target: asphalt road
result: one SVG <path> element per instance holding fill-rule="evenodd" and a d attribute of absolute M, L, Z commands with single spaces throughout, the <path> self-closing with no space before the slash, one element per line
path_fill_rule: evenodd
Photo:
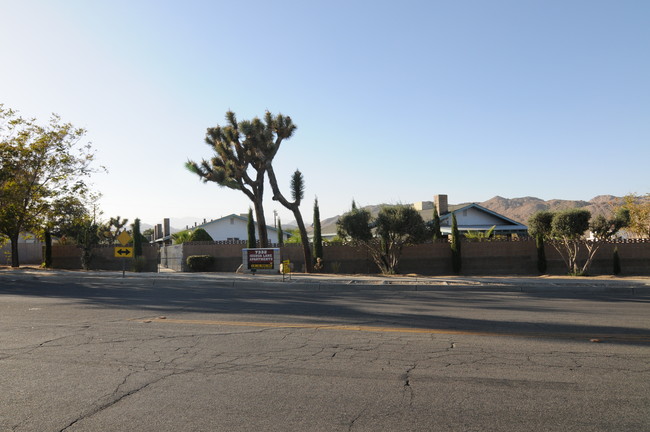
<path fill-rule="evenodd" d="M 0 271 L 0 431 L 568 431 L 650 430 L 650 297 L 647 279 L 634 280 L 467 278 L 344 278 L 296 276 L 291 282 L 280 283 L 277 277 L 167 274 L 141 275 L 106 273 Z"/>

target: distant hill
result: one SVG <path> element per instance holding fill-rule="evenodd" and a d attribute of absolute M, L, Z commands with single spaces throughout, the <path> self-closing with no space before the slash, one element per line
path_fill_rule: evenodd
<path fill-rule="evenodd" d="M 609 195 L 600 195 L 588 201 L 560 200 L 556 199 L 545 201 L 534 197 L 512 198 L 507 198 L 496 196 L 486 201 L 475 203 L 479 205 L 523 224 L 527 224 L 528 219 L 535 213 L 542 210 L 551 211 L 556 211 L 575 208 L 584 208 L 590 211 L 594 215 L 599 215 L 610 216 L 615 208 L 623 203 L 623 198 Z M 322 233 L 336 233 L 336 222 L 340 215 L 321 220 Z M 369 210 L 371 214 L 376 215 L 384 204 L 378 205 L 364 206 L 364 208 Z M 425 210 L 420 212 L 425 220 L 430 220 L 432 217 L 432 210 Z M 313 227 L 308 227 L 308 232 L 313 231 Z M 462 203 L 456 205 L 466 205 L 471 203 Z"/>
<path fill-rule="evenodd" d="M 610 195 L 600 195 L 588 201 L 560 200 L 556 199 L 545 201 L 538 198 L 530 197 L 508 199 L 498 196 L 484 202 L 478 204 L 507 217 L 521 223 L 526 224 L 529 218 L 535 213 L 542 210 L 551 211 L 557 211 L 575 208 L 583 208 L 590 211 L 592 216 L 601 215 L 609 217 L 616 207 L 620 206 L 623 202 L 623 198 Z"/>

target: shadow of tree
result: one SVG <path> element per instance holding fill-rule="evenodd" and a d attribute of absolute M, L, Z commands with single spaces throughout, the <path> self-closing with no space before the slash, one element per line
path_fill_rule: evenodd
<path fill-rule="evenodd" d="M 15 295 L 62 299 L 92 307 L 128 309 L 149 311 L 153 314 L 207 314 L 224 316 L 253 317 L 259 321 L 260 316 L 277 321 L 309 323 L 400 327 L 407 329 L 433 329 L 548 338 L 586 340 L 590 337 L 608 337 L 608 342 L 650 345 L 650 328 L 640 328 L 623 325 L 593 325 L 567 322 L 566 318 L 548 319 L 556 314 L 584 313 L 586 307 L 584 302 L 601 307 L 650 302 L 650 296 L 621 297 L 612 294 L 540 293 L 508 293 L 435 291 L 363 290 L 343 286 L 339 289 L 318 290 L 316 285 L 312 287 L 265 285 L 250 287 L 233 286 L 232 282 L 201 279 L 148 278 L 138 279 L 112 279 L 108 277 L 87 278 L 31 277 L 13 278 L 9 275 L 0 275 L 0 295 Z M 544 320 L 539 320 L 540 314 L 546 314 Z"/>

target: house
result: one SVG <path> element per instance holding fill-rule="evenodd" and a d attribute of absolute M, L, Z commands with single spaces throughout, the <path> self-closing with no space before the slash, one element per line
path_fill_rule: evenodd
<path fill-rule="evenodd" d="M 415 203 L 414 207 L 422 213 L 433 208 L 434 202 L 440 219 L 441 231 L 443 235 L 451 235 L 452 221 L 452 214 L 455 214 L 459 231 L 461 232 L 474 231 L 486 231 L 495 226 L 494 235 L 511 236 L 514 234 L 526 236 L 528 231 L 527 226 L 524 225 L 497 213 L 475 203 L 452 206 L 448 206 L 448 199 L 447 195 L 436 195 L 433 202 L 423 202 Z"/>
<path fill-rule="evenodd" d="M 199 228 L 203 229 L 211 236 L 214 241 L 246 241 L 248 238 L 248 214 L 242 215 L 233 214 L 214 220 L 208 222 L 204 220 L 204 223 L 190 228 L 192 230 Z M 269 244 L 277 243 L 278 237 L 278 231 L 275 227 L 267 226 L 267 232 Z M 285 241 L 290 237 L 289 233 L 283 232 L 283 236 Z M 256 232 L 259 241 L 259 231 L 257 222 L 255 222 Z"/>

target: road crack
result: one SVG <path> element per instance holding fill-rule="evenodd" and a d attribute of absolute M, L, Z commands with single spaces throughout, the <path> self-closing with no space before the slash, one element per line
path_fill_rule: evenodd
<path fill-rule="evenodd" d="M 161 381 L 173 376 L 188 372 L 190 371 L 175 371 L 158 377 L 128 391 L 120 391 L 120 388 L 124 386 L 130 377 L 134 375 L 136 372 L 129 373 L 117 387 L 111 398 L 109 400 L 94 407 L 73 420 L 60 430 L 58 432 L 64 432 L 84 420 L 94 416 L 99 413 L 106 410 L 119 403 L 123 400 Z"/>

